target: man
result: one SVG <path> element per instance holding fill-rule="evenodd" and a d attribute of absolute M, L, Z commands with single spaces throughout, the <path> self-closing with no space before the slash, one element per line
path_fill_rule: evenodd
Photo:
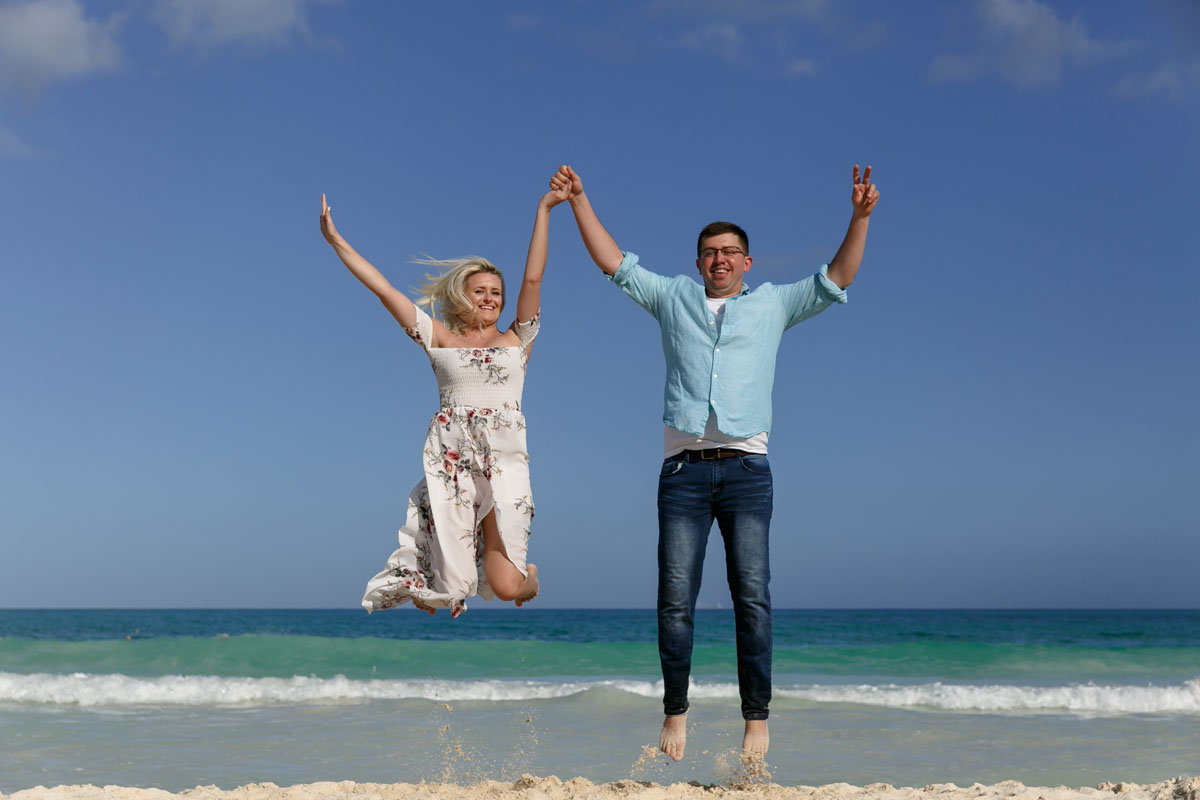
<path fill-rule="evenodd" d="M 768 748 L 768 706 L 771 695 L 771 610 L 769 592 L 768 530 L 772 508 L 772 477 L 766 456 L 776 352 L 784 330 L 847 298 L 844 289 L 853 281 L 863 257 L 869 219 L 879 197 L 868 165 L 861 178 L 858 165 L 853 166 L 852 217 L 846 237 L 833 260 L 808 279 L 782 286 L 765 283 L 750 291 L 743 281 L 753 262 L 746 233 L 734 223 L 713 222 L 699 233 L 696 265 L 704 286 L 682 275 L 670 278 L 643 269 L 634 253 L 623 252 L 595 215 L 577 173 L 564 165 L 550 182 L 556 191 L 569 186 L 569 200 L 588 253 L 613 282 L 659 321 L 666 364 L 664 458 L 658 489 L 659 545 L 658 623 L 660 658 L 664 681 L 664 719 L 659 749 L 677 762 L 684 754 L 694 615 L 707 539 L 715 518 L 725 543 L 728 581 L 735 612 L 738 674 L 744 725 L 743 758 L 763 758 Z"/>

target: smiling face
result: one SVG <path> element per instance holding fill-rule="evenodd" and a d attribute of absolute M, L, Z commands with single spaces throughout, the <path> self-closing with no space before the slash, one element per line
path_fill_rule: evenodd
<path fill-rule="evenodd" d="M 468 277 L 465 287 L 467 298 L 472 307 L 472 316 L 469 321 L 470 326 L 486 328 L 496 325 L 504 302 L 503 283 L 498 275 L 488 272 L 480 272 Z"/>
<path fill-rule="evenodd" d="M 744 253 L 745 247 L 736 233 L 723 233 L 702 239 L 699 247 L 701 255 L 696 262 L 699 273 L 704 283 L 707 296 L 717 298 L 737 296 L 742 290 L 744 273 L 750 270 L 753 259 Z"/>

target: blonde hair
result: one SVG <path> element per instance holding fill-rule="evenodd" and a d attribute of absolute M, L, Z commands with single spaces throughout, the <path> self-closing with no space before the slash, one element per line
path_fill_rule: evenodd
<path fill-rule="evenodd" d="M 475 314 L 474 305 L 467 296 L 466 285 L 469 278 L 480 273 L 494 274 L 500 279 L 502 295 L 499 311 L 503 311 L 506 295 L 503 276 L 499 269 L 486 259 L 475 255 L 462 258 L 445 260 L 429 258 L 414 259 L 413 263 L 434 267 L 439 272 L 426 274 L 424 282 L 417 288 L 418 296 L 415 302 L 436 312 L 450 331 L 457 335 L 463 335 L 470 326 L 470 318 Z"/>

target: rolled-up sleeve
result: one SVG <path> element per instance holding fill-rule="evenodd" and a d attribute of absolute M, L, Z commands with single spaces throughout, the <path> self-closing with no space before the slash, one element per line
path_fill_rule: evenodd
<path fill-rule="evenodd" d="M 657 318 L 660 302 L 669 280 L 640 266 L 638 256 L 631 252 L 623 252 L 623 259 L 619 268 L 608 278 L 637 303 Z"/>
<path fill-rule="evenodd" d="M 822 265 L 816 275 L 798 282 L 778 287 L 779 297 L 784 306 L 786 319 L 785 327 L 789 328 L 821 312 L 834 303 L 844 304 L 849 300 L 845 290 L 834 283 L 828 276 L 828 264 Z"/>

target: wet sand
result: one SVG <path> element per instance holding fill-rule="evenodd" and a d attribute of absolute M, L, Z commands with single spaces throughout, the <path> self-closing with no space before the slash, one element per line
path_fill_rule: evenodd
<path fill-rule="evenodd" d="M 1016 800 L 1200 800 L 1200 777 L 1179 778 L 1150 784 L 1108 783 L 1082 788 L 1028 786 L 1012 781 L 963 787 L 952 784 L 934 784 L 922 787 L 894 787 L 885 783 L 859 787 L 841 783 L 818 786 L 781 786 L 748 778 L 744 784 L 706 785 L 695 783 L 660 784 L 629 779 L 597 784 L 579 777 L 564 781 L 554 776 L 541 778 L 527 775 L 514 782 L 486 781 L 470 784 L 439 783 L 393 784 L 342 782 L 323 782 L 284 787 L 269 783 L 252 784 L 228 790 L 206 785 L 176 793 L 153 789 L 90 785 L 37 787 L 0 795 L 5 800 L 168 800 L 175 797 L 190 800 L 427 800 L 665 800 L 756 798 L 767 800 L 964 800 L 980 798 L 1012 798 Z"/>

